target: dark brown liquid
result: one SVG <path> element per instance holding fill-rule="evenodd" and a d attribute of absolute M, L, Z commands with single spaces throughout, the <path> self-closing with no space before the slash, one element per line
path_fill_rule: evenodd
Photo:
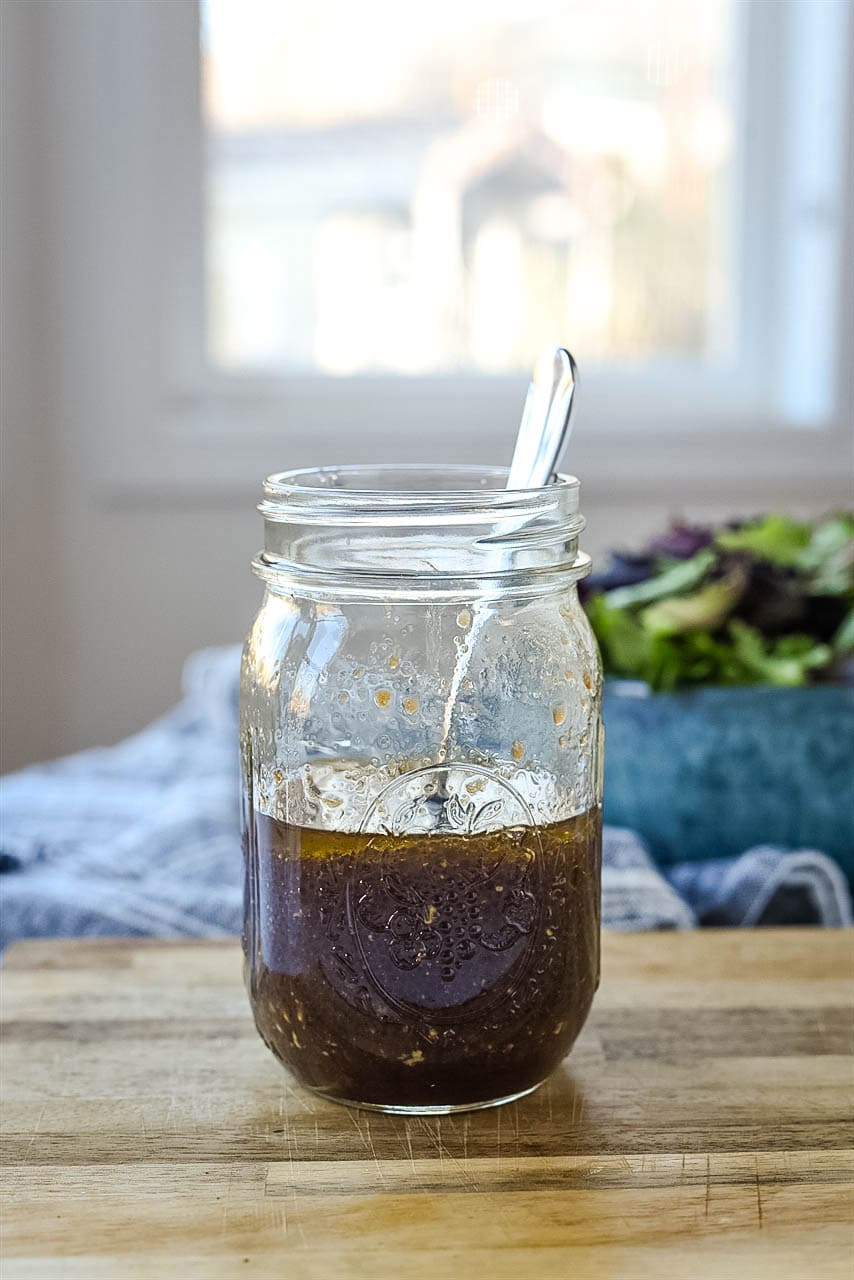
<path fill-rule="evenodd" d="M 480 834 L 379 835 L 334 833 L 291 826 L 256 813 L 247 832 L 247 924 L 245 942 L 251 999 L 257 1027 L 268 1046 L 306 1085 L 343 1100 L 390 1106 L 470 1105 L 516 1094 L 541 1082 L 568 1052 L 586 1017 L 598 982 L 601 814 L 598 809 L 560 823 Z"/>

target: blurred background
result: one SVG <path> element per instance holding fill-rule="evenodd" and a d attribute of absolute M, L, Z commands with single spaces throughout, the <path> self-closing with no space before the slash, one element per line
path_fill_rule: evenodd
<path fill-rule="evenodd" d="M 674 514 L 705 521 L 775 509 L 806 517 L 851 504 L 852 312 L 852 3 L 842 0 L 437 0 L 424 7 L 391 0 L 200 0 L 4 0 L 2 7 L 2 768 L 122 738 L 176 701 L 182 662 L 196 648 L 240 639 L 261 595 L 247 565 L 262 536 L 255 504 L 264 474 L 297 465 L 354 461 L 508 461 L 532 362 L 543 343 L 569 344 L 583 372 L 578 424 L 567 466 L 581 478 L 589 551 L 638 544 Z"/>

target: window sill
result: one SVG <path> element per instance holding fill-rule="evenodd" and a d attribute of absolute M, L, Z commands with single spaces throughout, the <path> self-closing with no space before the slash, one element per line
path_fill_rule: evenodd
<path fill-rule="evenodd" d="M 95 453 L 91 470 L 94 500 L 105 505 L 243 504 L 252 499 L 266 473 L 320 462 L 389 461 L 509 461 L 525 388 L 525 377 L 484 378 L 473 396 L 471 377 L 334 379 L 304 376 L 278 380 L 225 379 L 203 391 L 170 396 L 150 434 L 125 432 Z M 579 475 L 588 493 L 639 502 L 654 499 L 673 507 L 699 498 L 726 503 L 767 488 L 769 500 L 819 501 L 828 507 L 850 505 L 851 436 L 843 420 L 797 423 L 732 392 L 725 398 L 711 380 L 704 386 L 654 383 L 651 379 L 599 380 L 592 376 L 582 382 L 577 428 L 563 466 Z"/>

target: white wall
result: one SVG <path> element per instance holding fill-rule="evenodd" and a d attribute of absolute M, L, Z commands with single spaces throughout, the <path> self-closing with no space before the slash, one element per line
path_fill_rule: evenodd
<path fill-rule="evenodd" d="M 111 22 L 134 22 L 150 0 L 107 5 L 90 0 L 3 0 L 2 129 L 3 267 L 2 358 L 3 480 L 2 529 L 2 768 L 120 738 L 168 707 L 177 698 L 181 662 L 196 647 L 239 639 L 260 594 L 247 565 L 261 538 L 255 479 L 291 465 L 388 457 L 389 443 L 345 419 L 328 433 L 319 458 L 313 435 L 291 429 L 285 442 L 249 440 L 229 483 L 137 485 L 133 475 L 117 478 L 113 445 L 119 435 L 156 450 L 169 380 L 168 265 L 152 256 L 153 231 L 168 214 L 158 202 L 161 143 L 134 136 L 133 106 L 149 91 L 143 70 L 135 83 L 110 83 Z M 850 475 L 843 457 L 835 470 L 783 467 L 760 440 L 698 446 L 690 468 L 658 438 L 629 459 L 597 437 L 597 415 L 582 415 L 572 463 L 582 479 L 590 551 L 640 540 L 674 512 L 705 520 L 782 505 L 807 515 L 850 501 Z M 508 404 L 495 426 L 494 458 L 508 458 L 517 403 Z M 398 458 L 435 456 L 429 438 L 401 435 L 393 447 Z M 457 460 L 486 461 L 483 443 L 459 441 Z M 743 458 L 743 465 L 716 465 L 726 453 Z M 112 96 L 107 109 L 101 96 L 106 82 Z"/>
<path fill-rule="evenodd" d="M 42 756 L 73 740 L 62 670 L 66 638 L 62 604 L 65 585 L 54 504 L 55 426 L 49 405 L 45 322 L 48 314 L 43 171 L 35 159 L 41 148 L 44 121 L 38 84 L 31 73 L 38 56 L 37 7 L 13 0 L 0 6 L 0 306 L 0 395 L 2 399 L 2 444 L 0 480 L 0 748 L 5 767 Z"/>

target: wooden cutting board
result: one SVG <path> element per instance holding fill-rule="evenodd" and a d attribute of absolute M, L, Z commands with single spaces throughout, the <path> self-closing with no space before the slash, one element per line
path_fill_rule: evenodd
<path fill-rule="evenodd" d="M 804 930 L 606 936 L 603 983 L 587 1029 L 561 1070 L 535 1095 L 502 1109 L 425 1121 L 361 1113 L 320 1101 L 291 1082 L 258 1039 L 250 1021 L 236 943 L 45 942 L 19 944 L 7 953 L 3 994 L 4 1280 L 133 1280 L 137 1278 L 331 1280 L 555 1280 L 731 1277 L 735 1280 L 851 1278 L 854 1244 L 851 1166 L 853 933 Z"/>

